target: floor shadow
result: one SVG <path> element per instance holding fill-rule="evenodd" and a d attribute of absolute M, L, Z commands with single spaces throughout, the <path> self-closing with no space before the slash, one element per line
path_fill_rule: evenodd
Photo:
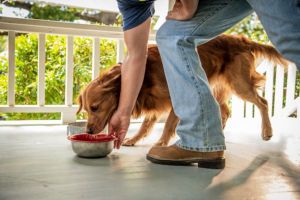
<path fill-rule="evenodd" d="M 243 170 L 238 174 L 229 180 L 225 182 L 221 182 L 214 186 L 207 188 L 204 193 L 211 198 L 216 199 L 221 199 L 222 196 L 224 196 L 224 192 L 232 190 L 235 187 L 239 186 L 247 181 L 250 176 L 257 170 L 265 164 L 270 158 L 269 156 L 262 154 L 254 158 L 252 162 L 250 163 L 248 167 Z"/>
<path fill-rule="evenodd" d="M 114 155 L 109 155 L 105 157 L 99 158 L 88 158 L 80 157 L 75 155 L 72 160 L 74 162 L 77 164 L 88 166 L 97 166 L 108 167 L 112 165 L 114 161 L 116 161 L 120 158 L 118 157 L 120 156 L 112 154 Z"/>
<path fill-rule="evenodd" d="M 271 159 L 275 166 L 276 165 L 282 168 L 286 173 L 287 174 L 282 174 L 287 177 L 291 180 L 291 185 L 294 189 L 295 191 L 300 192 L 300 168 L 290 161 L 284 153 L 278 153 L 274 159 Z M 300 199 L 300 196 L 297 197 Z"/>

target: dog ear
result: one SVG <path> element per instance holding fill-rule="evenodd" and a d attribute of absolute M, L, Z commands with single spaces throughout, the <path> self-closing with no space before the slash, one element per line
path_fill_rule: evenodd
<path fill-rule="evenodd" d="M 82 95 L 80 94 L 78 98 L 79 108 L 76 113 L 77 114 L 79 114 L 82 109 Z"/>
<path fill-rule="evenodd" d="M 121 70 L 120 65 L 115 65 L 117 66 L 112 67 L 109 71 L 105 73 L 98 79 L 98 83 L 100 84 L 109 85 L 113 82 L 115 82 L 117 80 L 118 82 L 121 76 Z"/>

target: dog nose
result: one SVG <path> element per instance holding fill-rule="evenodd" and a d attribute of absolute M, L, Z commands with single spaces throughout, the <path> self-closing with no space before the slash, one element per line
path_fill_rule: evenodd
<path fill-rule="evenodd" d="M 91 127 L 87 127 L 86 129 L 86 133 L 91 134 L 93 134 L 93 129 Z"/>

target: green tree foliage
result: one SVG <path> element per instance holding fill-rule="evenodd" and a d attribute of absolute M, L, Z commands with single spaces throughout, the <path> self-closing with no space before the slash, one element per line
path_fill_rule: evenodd
<path fill-rule="evenodd" d="M 256 14 L 251 14 L 253 15 L 250 15 L 243 20 L 227 31 L 225 32 L 229 34 L 234 34 L 246 36 L 246 37 L 250 38 L 250 39 L 260 43 L 270 43 L 270 42 L 267 35 L 264 30 L 262 25 L 259 20 Z"/>
<path fill-rule="evenodd" d="M 34 4 L 33 4 L 31 8 L 28 16 L 29 18 L 40 19 L 50 20 L 59 21 L 69 21 L 73 22 L 75 20 L 80 18 L 77 16 L 76 15 L 77 12 L 81 12 L 82 10 L 83 9 L 64 7 L 66 6 L 59 6 L 41 5 L 36 3 Z"/>

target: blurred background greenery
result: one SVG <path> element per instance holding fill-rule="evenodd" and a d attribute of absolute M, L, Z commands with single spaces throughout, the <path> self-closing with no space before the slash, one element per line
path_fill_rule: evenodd
<path fill-rule="evenodd" d="M 114 26 L 121 26 L 122 19 L 118 13 L 107 13 L 94 10 L 90 10 L 75 8 L 69 8 L 65 6 L 53 6 L 23 1 L 5 1 L 1 0 L 0 8 L 5 7 L 15 8 L 16 17 L 26 10 L 26 18 L 42 19 L 80 23 L 85 23 Z M 19 33 L 16 38 L 16 47 L 15 51 L 16 59 L 16 104 L 25 105 L 32 105 L 37 103 L 37 93 L 38 53 L 38 34 L 25 34 Z M 45 100 L 47 105 L 56 104 L 64 104 L 66 49 L 66 36 L 46 35 L 46 83 Z M 91 79 L 92 53 L 92 39 L 84 37 L 76 37 L 74 40 L 74 68 L 73 103 L 77 104 L 77 97 L 80 91 Z M 226 32 L 229 34 L 241 34 L 251 39 L 260 43 L 270 43 L 266 34 L 256 15 L 252 14 Z M 0 104 L 7 105 L 7 74 L 8 70 L 7 49 L 7 32 L 2 32 L 0 36 Z M 106 70 L 111 66 L 116 63 L 116 41 L 112 40 L 100 39 L 100 71 Z M 60 113 L 0 113 L 1 117 L 7 120 L 56 119 L 60 119 Z M 300 85 L 300 81 L 298 81 L 296 88 L 297 95 L 299 95 Z M 152 27 L 158 19 L 154 18 Z M 84 118 L 81 114 L 78 118 Z M 300 78 L 298 73 L 298 80 Z"/>

